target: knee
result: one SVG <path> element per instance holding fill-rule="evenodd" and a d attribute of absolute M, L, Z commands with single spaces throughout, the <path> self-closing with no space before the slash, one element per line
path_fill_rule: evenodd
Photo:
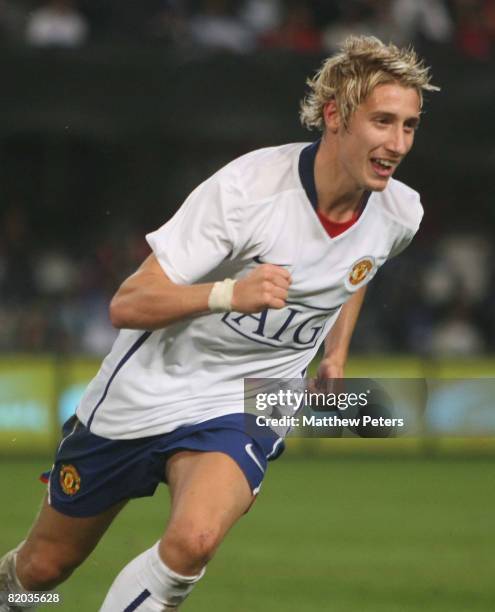
<path fill-rule="evenodd" d="M 16 564 L 16 572 L 19 579 L 24 588 L 31 591 L 38 590 L 42 591 L 52 589 L 66 580 L 80 563 L 73 556 L 62 550 L 49 546 L 38 546 L 29 550 L 19 551 Z"/>
<path fill-rule="evenodd" d="M 212 526 L 196 526 L 176 525 L 169 528 L 163 540 L 161 547 L 167 556 L 172 556 L 177 559 L 181 559 L 182 572 L 197 571 L 204 567 L 213 556 L 221 540 L 219 530 Z"/>

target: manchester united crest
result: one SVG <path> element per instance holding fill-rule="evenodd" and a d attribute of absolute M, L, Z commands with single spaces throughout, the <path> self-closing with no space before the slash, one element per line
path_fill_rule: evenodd
<path fill-rule="evenodd" d="M 360 259 L 352 265 L 346 278 L 346 285 L 349 290 L 353 291 L 359 288 L 371 279 L 377 271 L 375 260 L 372 256 L 367 256 Z"/>
<path fill-rule="evenodd" d="M 72 465 L 62 465 L 59 475 L 59 481 L 62 489 L 65 494 L 70 496 L 75 495 L 79 491 L 81 484 L 81 479 L 79 474 L 76 468 Z"/>

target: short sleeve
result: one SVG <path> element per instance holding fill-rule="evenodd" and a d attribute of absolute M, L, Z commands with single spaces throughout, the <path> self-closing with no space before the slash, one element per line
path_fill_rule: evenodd
<path fill-rule="evenodd" d="M 416 196 L 407 203 L 407 217 L 404 215 L 407 225 L 402 225 L 400 230 L 395 238 L 392 248 L 389 255 L 389 258 L 395 257 L 405 250 L 411 242 L 419 229 L 423 214 L 423 208 L 420 201 L 419 196 L 416 192 L 412 193 Z"/>
<path fill-rule="evenodd" d="M 390 251 L 389 258 L 395 257 L 395 256 L 399 255 L 402 251 L 406 249 L 413 239 L 416 233 L 417 232 L 405 227 L 400 237 L 398 237 L 394 243 L 392 250 Z"/>
<path fill-rule="evenodd" d="M 220 180 L 219 175 L 214 175 L 195 189 L 171 219 L 157 230 L 146 235 L 146 239 L 161 266 L 172 281 L 178 284 L 192 284 L 219 265 L 235 248 L 243 202 L 243 195 L 236 186 Z"/>

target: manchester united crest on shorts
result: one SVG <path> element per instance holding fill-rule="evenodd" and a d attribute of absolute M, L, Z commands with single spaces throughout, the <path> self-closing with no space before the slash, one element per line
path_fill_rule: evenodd
<path fill-rule="evenodd" d="M 60 485 L 62 489 L 65 494 L 70 496 L 75 495 L 79 491 L 81 483 L 81 479 L 79 474 L 76 468 L 72 465 L 62 465 L 59 475 L 59 479 Z"/>
<path fill-rule="evenodd" d="M 366 256 L 361 258 L 351 266 L 345 281 L 346 286 L 348 290 L 353 291 L 358 289 L 372 278 L 376 272 L 377 269 L 374 257 L 370 256 Z"/>

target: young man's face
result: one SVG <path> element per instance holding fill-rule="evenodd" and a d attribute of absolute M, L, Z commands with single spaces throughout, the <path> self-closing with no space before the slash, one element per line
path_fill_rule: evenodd
<path fill-rule="evenodd" d="M 347 131 L 342 124 L 337 131 L 338 145 L 338 155 L 342 168 L 353 182 L 357 188 L 374 191 L 382 191 L 398 165 L 412 147 L 420 116 L 420 102 L 418 92 L 413 88 L 405 87 L 395 83 L 378 85 L 366 100 L 362 102 L 350 118 Z"/>

